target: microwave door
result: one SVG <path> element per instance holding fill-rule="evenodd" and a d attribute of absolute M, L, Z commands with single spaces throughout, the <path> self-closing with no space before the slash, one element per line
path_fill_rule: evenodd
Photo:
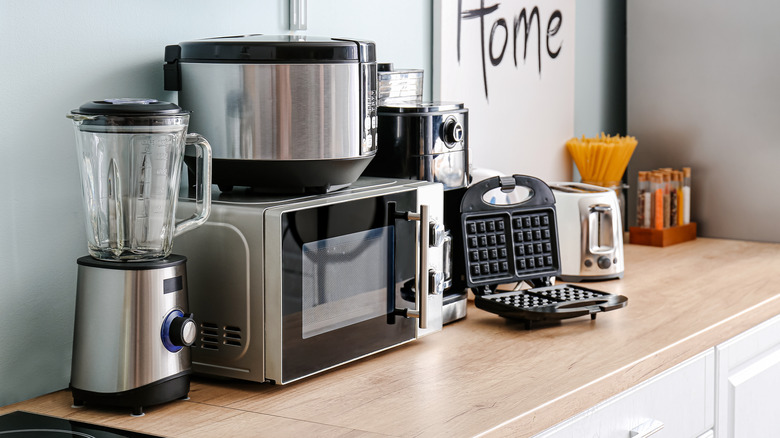
<path fill-rule="evenodd" d="M 279 383 L 286 383 L 414 339 L 417 319 L 398 317 L 391 324 L 388 318 L 398 305 L 414 308 L 415 303 L 404 296 L 404 286 L 416 277 L 416 223 L 408 221 L 390 219 L 390 206 L 411 211 L 416 207 L 416 191 L 397 193 L 286 212 L 281 215 L 282 249 L 281 290 L 265 292 L 281 294 L 280 376 L 268 376 Z"/>

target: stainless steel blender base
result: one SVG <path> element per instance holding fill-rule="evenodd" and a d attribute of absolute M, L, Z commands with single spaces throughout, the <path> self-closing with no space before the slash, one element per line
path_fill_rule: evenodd
<path fill-rule="evenodd" d="M 78 259 L 78 275 L 71 386 L 76 404 L 80 400 L 90 403 L 139 408 L 187 396 L 191 369 L 190 350 L 186 347 L 171 345 L 170 317 L 188 312 L 186 269 L 186 257 L 173 255 L 165 259 L 146 262 L 118 262 L 100 261 L 88 256 Z"/>

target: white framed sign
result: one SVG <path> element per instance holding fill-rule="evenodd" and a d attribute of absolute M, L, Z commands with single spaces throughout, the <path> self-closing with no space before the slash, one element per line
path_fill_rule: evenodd
<path fill-rule="evenodd" d="M 572 165 L 564 143 L 574 135 L 574 84 L 575 0 L 434 0 L 434 70 L 432 79 L 434 100 L 463 102 L 469 110 L 469 143 L 472 164 L 476 167 L 495 169 L 505 174 L 527 174 L 549 181 L 571 181 Z"/>

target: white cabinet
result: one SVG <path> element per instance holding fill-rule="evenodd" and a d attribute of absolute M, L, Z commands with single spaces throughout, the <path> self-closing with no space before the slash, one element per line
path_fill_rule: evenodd
<path fill-rule="evenodd" d="M 589 410 L 537 435 L 538 438 L 622 438 L 650 436 L 651 431 L 662 427 L 651 437 L 696 438 L 709 433 L 714 423 L 715 401 L 714 391 L 715 373 L 715 356 L 714 349 L 710 349 L 602 403 Z"/>
<path fill-rule="evenodd" d="M 780 317 L 776 317 L 751 329 L 716 347 L 717 379 L 717 416 L 715 428 L 717 438 L 747 438 L 780 436 Z"/>
<path fill-rule="evenodd" d="M 535 438 L 637 438 L 646 436 L 663 424 L 661 429 L 652 434 L 652 438 L 748 438 L 780 436 L 780 315 L 769 320 L 606 401 L 539 434 Z"/>

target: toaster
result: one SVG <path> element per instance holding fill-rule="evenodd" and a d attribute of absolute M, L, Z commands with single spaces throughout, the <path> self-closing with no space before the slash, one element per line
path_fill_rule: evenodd
<path fill-rule="evenodd" d="M 570 182 L 550 183 L 556 200 L 561 266 L 560 280 L 569 282 L 592 281 L 622 278 L 624 271 L 623 248 L 623 229 L 621 211 L 618 199 L 614 190 L 587 184 Z"/>

